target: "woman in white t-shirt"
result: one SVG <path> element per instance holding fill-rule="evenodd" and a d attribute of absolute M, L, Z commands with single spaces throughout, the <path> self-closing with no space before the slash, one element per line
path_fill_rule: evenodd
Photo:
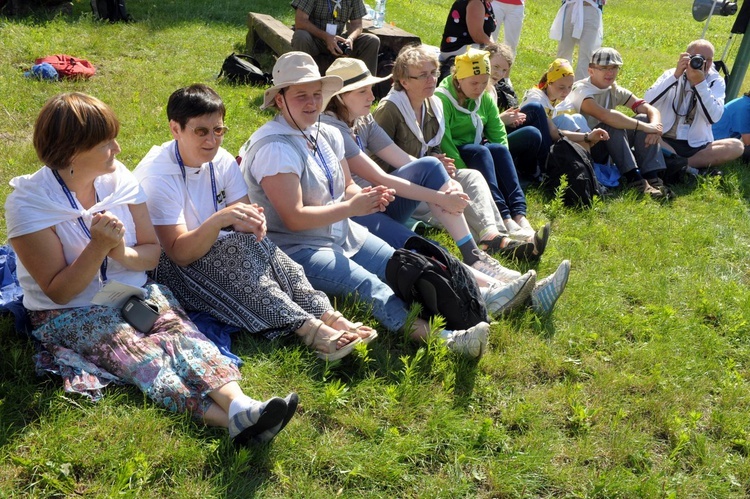
<path fill-rule="evenodd" d="M 378 334 L 370 328 L 350 321 L 334 310 L 325 294 L 312 288 L 301 267 L 288 258 L 266 235 L 266 219 L 262 208 L 250 202 L 242 175 L 235 158 L 220 146 L 227 128 L 224 124 L 225 107 L 217 93 L 205 85 L 197 84 L 174 91 L 166 108 L 173 140 L 152 148 L 134 172 L 148 196 L 149 212 L 164 251 L 153 278 L 168 285 L 186 308 L 208 313 L 220 321 L 272 339 L 295 331 L 323 359 L 334 360 L 349 354 L 358 342 L 373 340 Z"/>

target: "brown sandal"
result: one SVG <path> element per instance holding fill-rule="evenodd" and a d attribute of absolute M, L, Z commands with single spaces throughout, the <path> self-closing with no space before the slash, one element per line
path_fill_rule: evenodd
<path fill-rule="evenodd" d="M 320 329 L 325 323 L 319 319 L 311 318 L 302 326 L 306 329 L 304 333 L 297 333 L 302 339 L 307 346 L 316 351 L 317 357 L 328 361 L 340 359 L 351 353 L 356 345 L 362 342 L 361 338 L 352 341 L 337 350 L 336 346 L 338 341 L 347 331 L 341 331 L 327 338 L 319 335 Z"/>
<path fill-rule="evenodd" d="M 376 330 L 368 326 L 364 326 L 362 322 L 356 322 L 346 331 L 358 335 L 364 344 L 368 344 L 373 340 L 379 336 Z M 325 321 L 325 325 L 332 327 L 334 323 L 344 316 L 338 311 L 332 311 L 329 316 Z M 370 333 L 365 337 L 360 336 L 362 332 Z"/>

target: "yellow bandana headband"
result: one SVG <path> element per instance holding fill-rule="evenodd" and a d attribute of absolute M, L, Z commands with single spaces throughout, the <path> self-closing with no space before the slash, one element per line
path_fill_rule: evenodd
<path fill-rule="evenodd" d="M 547 79 L 547 84 L 553 83 L 558 80 L 564 77 L 569 76 L 574 76 L 574 72 L 572 66 L 568 60 L 559 58 L 553 61 L 549 67 L 546 73 Z"/>
<path fill-rule="evenodd" d="M 489 53 L 485 51 L 469 48 L 466 53 L 455 57 L 455 77 L 460 80 L 468 77 L 485 74 L 490 74 L 490 62 Z"/>

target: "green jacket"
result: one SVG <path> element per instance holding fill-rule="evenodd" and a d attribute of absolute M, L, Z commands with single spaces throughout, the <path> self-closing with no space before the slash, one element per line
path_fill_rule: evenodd
<path fill-rule="evenodd" d="M 452 77 L 448 76 L 440 83 L 436 95 L 442 100 L 445 123 L 445 131 L 441 144 L 441 148 L 445 154 L 454 159 L 456 168 L 466 168 L 466 165 L 461 158 L 457 148 L 458 146 L 475 143 L 476 128 L 473 123 L 470 115 L 458 110 L 448 96 L 444 95 L 442 88 L 450 94 L 454 100 L 458 101 L 456 90 L 452 82 Z M 499 143 L 506 146 L 508 145 L 506 129 L 500 118 L 498 108 L 490 93 L 486 91 L 479 98 L 479 108 L 477 113 L 483 124 L 483 137 L 492 143 Z M 465 103 L 469 111 L 473 111 L 476 105 L 476 101 L 470 100 Z"/>

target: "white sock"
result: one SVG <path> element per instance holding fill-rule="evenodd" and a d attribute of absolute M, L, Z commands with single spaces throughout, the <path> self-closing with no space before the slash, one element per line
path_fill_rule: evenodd
<path fill-rule="evenodd" d="M 253 408 L 257 406 L 261 406 L 262 403 L 246 395 L 242 394 L 231 401 L 228 413 L 228 417 L 231 418 L 239 412 L 246 411 Z"/>

